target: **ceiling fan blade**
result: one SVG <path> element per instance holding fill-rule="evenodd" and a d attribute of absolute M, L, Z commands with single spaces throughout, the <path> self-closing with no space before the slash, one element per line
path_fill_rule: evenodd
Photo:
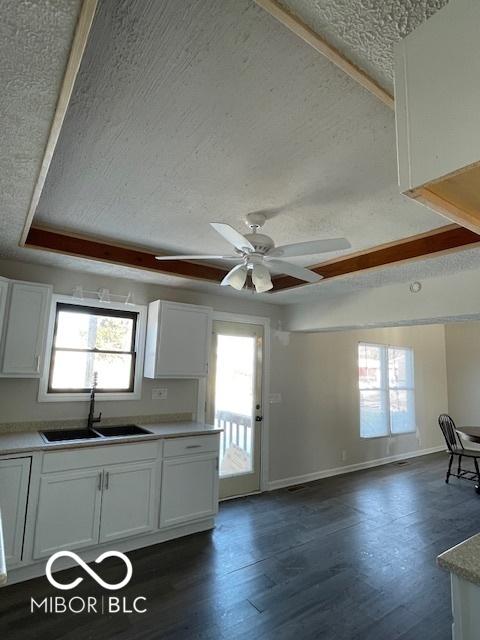
<path fill-rule="evenodd" d="M 250 241 L 228 224 L 222 223 L 211 222 L 210 225 L 226 240 L 238 249 L 242 251 L 249 250 L 254 252 L 254 248 Z"/>
<path fill-rule="evenodd" d="M 293 257 L 305 255 L 310 255 L 347 249 L 351 247 L 350 242 L 345 238 L 333 238 L 331 239 L 327 239 L 290 244 L 272 248 L 266 256 L 279 257 Z"/>
<path fill-rule="evenodd" d="M 155 256 L 155 260 L 185 260 L 189 259 L 196 260 L 200 260 L 207 259 L 205 260 L 218 259 L 237 259 L 241 256 L 236 255 L 232 255 L 228 256 L 224 255 L 175 255 L 167 256 L 161 255 L 163 256 Z"/>
<path fill-rule="evenodd" d="M 274 270 L 279 272 L 307 282 L 314 283 L 319 281 L 324 277 L 310 270 L 281 260 L 271 259 L 265 264 L 269 267 L 273 267 Z"/>

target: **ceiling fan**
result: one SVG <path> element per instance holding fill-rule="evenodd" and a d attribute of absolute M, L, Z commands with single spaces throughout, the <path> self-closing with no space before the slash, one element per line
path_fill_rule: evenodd
<path fill-rule="evenodd" d="M 282 260 L 277 257 L 287 258 L 347 249 L 352 247 L 346 238 L 336 238 L 303 242 L 275 247 L 274 241 L 270 237 L 259 232 L 266 220 L 266 216 L 262 212 L 250 213 L 246 216 L 246 223 L 251 232 L 243 235 L 227 224 L 212 222 L 211 226 L 226 240 L 235 247 L 235 255 L 190 255 L 156 256 L 156 260 L 172 260 L 183 259 L 187 260 L 240 259 L 241 263 L 232 268 L 221 282 L 222 287 L 228 285 L 240 291 L 244 286 L 250 270 L 252 282 L 257 292 L 261 293 L 273 288 L 270 271 L 285 274 L 306 282 L 315 283 L 322 279 L 322 276 L 310 270 Z"/>

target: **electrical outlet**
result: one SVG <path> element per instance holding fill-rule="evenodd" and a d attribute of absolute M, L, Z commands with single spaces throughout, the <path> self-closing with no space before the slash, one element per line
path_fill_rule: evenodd
<path fill-rule="evenodd" d="M 155 400 L 163 400 L 167 399 L 168 392 L 167 388 L 156 388 L 152 389 L 152 399 Z"/>
<path fill-rule="evenodd" d="M 341 454 L 341 458 L 344 463 L 347 459 L 347 452 L 346 450 L 342 450 Z"/>

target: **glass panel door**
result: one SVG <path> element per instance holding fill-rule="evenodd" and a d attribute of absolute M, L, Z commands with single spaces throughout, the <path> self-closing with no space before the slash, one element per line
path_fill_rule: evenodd
<path fill-rule="evenodd" d="M 223 429 L 220 439 L 220 458 L 219 462 L 220 482 L 220 496 L 225 498 L 258 491 L 260 487 L 260 439 L 261 411 L 262 345 L 263 326 L 215 321 L 213 327 L 213 343 L 212 364 L 209 385 L 207 419 Z"/>

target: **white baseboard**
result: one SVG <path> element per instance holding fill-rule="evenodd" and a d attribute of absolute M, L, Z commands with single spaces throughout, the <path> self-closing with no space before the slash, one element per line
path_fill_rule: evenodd
<path fill-rule="evenodd" d="M 412 458 L 446 450 L 445 445 L 440 445 L 435 447 L 404 453 L 360 463 L 313 472 L 307 474 L 275 480 L 268 483 L 268 489 L 269 491 L 305 483 L 324 478 L 353 472 L 379 466 L 406 459 Z"/>
<path fill-rule="evenodd" d="M 216 524 L 213 517 L 195 522 L 159 530 L 150 534 L 135 536 L 127 539 L 104 543 L 86 549 L 76 550 L 85 562 L 92 562 L 104 551 L 112 549 L 119 551 L 126 552 L 157 544 L 195 533 L 213 529 Z M 26 561 L 8 570 L 8 581 L 4 586 L 16 583 L 45 575 L 45 566 L 48 558 L 46 555 L 43 559 Z M 61 558 L 56 561 L 54 571 L 61 571 L 76 565 L 74 560 L 67 558 Z"/>

